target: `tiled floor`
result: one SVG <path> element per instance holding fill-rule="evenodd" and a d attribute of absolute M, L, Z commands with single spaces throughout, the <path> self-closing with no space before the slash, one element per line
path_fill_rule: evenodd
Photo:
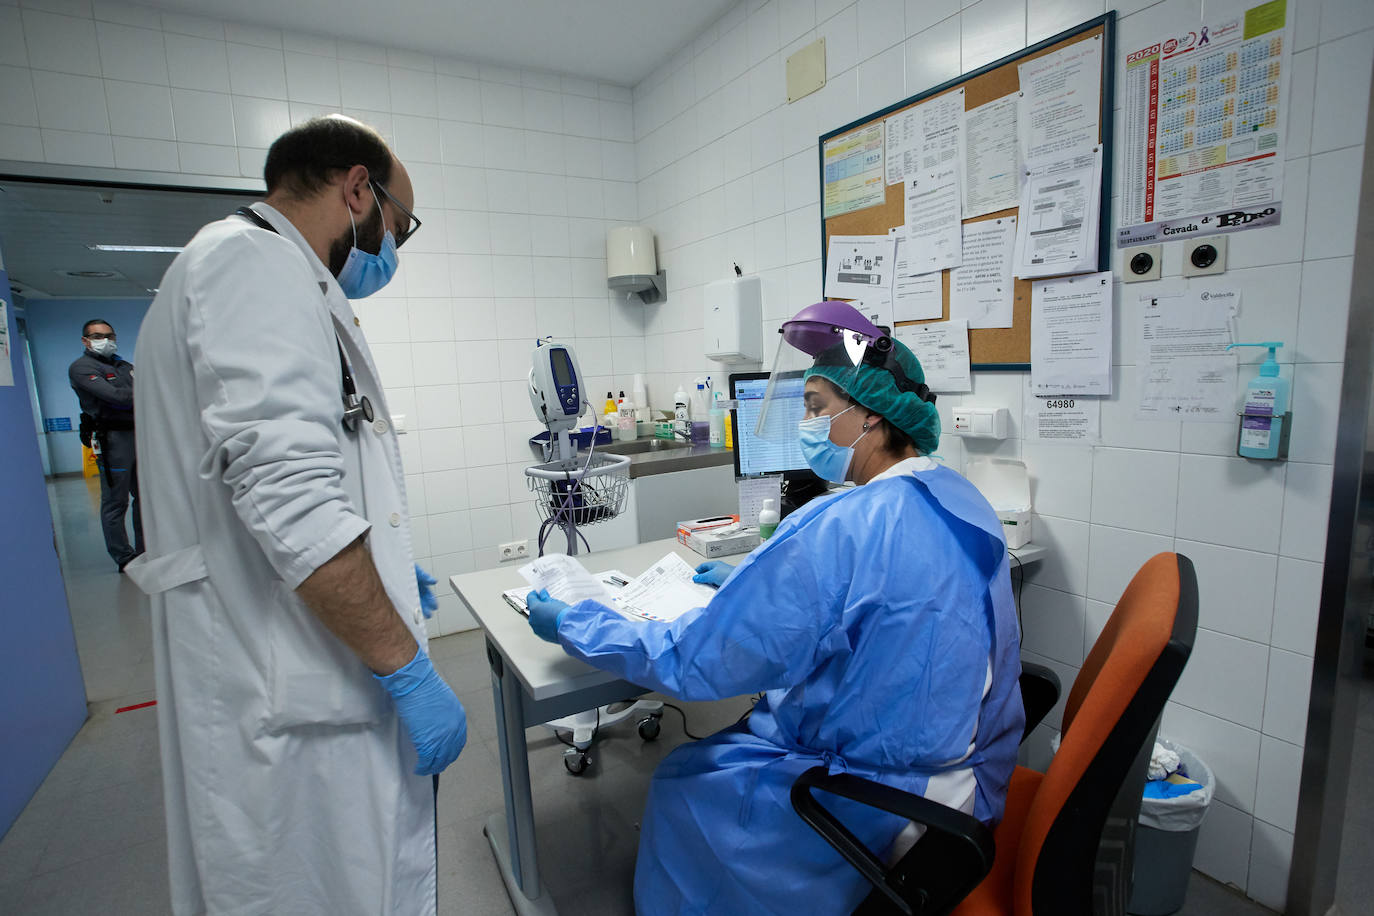
<path fill-rule="evenodd" d="M 153 699 L 148 620 L 133 584 L 116 574 L 102 547 L 96 515 L 98 493 L 84 481 L 63 479 L 51 487 L 68 592 L 92 715 L 9 833 L 0 842 L 0 911 L 10 916 L 87 914 L 155 916 L 169 912 L 160 772 L 154 711 L 150 708 L 115 714 L 115 709 Z M 662 735 L 655 743 L 642 742 L 629 722 L 607 730 L 595 750 L 595 766 L 579 779 L 568 776 L 561 763 L 562 745 L 541 728 L 529 730 L 531 773 L 543 879 L 566 916 L 632 914 L 631 885 L 642 803 L 652 771 L 666 753 L 685 739 L 679 714 L 665 709 Z M 468 710 L 470 742 L 461 757 L 442 777 L 439 798 L 440 911 L 444 914 L 507 914 L 513 912 L 482 830 L 487 816 L 502 809 L 492 697 L 482 640 L 471 632 L 432 641 L 435 662 Z M 1269 911 L 1194 872 L 1183 913 L 1192 916 L 1251 916 Z M 697 735 L 733 722 L 749 703 L 744 699 L 712 704 L 682 704 Z"/>

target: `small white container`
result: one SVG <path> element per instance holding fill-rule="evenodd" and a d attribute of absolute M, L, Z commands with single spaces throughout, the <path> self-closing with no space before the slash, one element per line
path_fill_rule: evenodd
<path fill-rule="evenodd" d="M 986 498 L 1001 521 L 1007 547 L 1013 549 L 1024 546 L 1031 541 L 1033 515 L 1030 495 L 1028 472 L 1023 462 L 1011 459 L 988 458 L 970 460 L 965 466 L 965 476 Z"/>

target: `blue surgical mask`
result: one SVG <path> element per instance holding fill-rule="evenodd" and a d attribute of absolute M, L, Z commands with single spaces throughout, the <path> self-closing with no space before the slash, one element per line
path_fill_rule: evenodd
<path fill-rule="evenodd" d="M 353 226 L 354 243 L 344 264 L 337 277 L 337 281 L 345 295 L 350 299 L 366 298 L 384 287 L 393 277 L 398 267 L 398 257 L 393 233 L 387 229 L 378 254 L 370 254 L 356 247 L 356 225 L 349 208 L 350 222 Z M 380 213 L 380 203 L 374 190 L 374 197 Z"/>
<path fill-rule="evenodd" d="M 821 478 L 834 483 L 844 483 L 854 456 L 854 447 L 867 433 L 867 429 L 849 446 L 841 446 L 831 441 L 829 436 L 832 420 L 858 405 L 852 405 L 833 417 L 825 415 L 803 419 L 798 424 L 801 450 L 809 467 Z"/>

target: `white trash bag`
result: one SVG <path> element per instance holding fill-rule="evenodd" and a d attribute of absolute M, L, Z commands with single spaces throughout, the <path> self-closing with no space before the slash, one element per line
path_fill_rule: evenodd
<path fill-rule="evenodd" d="M 1188 749 L 1161 737 L 1157 739 L 1157 743 L 1178 754 L 1183 772 L 1187 777 L 1201 784 L 1202 788 L 1183 795 L 1169 798 L 1143 798 L 1138 820 L 1141 825 L 1168 832 L 1186 832 L 1196 829 L 1202 823 L 1215 790 L 1215 779 L 1213 773 L 1206 764 Z"/>

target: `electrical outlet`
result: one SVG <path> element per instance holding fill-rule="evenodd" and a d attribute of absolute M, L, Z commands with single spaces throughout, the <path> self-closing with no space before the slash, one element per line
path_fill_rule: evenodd
<path fill-rule="evenodd" d="M 498 546 L 498 556 L 500 562 L 522 559 L 527 559 L 529 555 L 529 544 L 528 540 L 523 540 L 504 543 Z"/>
<path fill-rule="evenodd" d="M 1182 273 L 1186 277 L 1216 275 L 1224 273 L 1226 266 L 1227 237 L 1222 235 L 1201 239 L 1189 240 L 1184 243 Z"/>
<path fill-rule="evenodd" d="M 1149 245 L 1126 249 L 1122 254 L 1123 269 L 1121 273 L 1121 281 L 1127 283 L 1161 279 L 1162 245 Z"/>

